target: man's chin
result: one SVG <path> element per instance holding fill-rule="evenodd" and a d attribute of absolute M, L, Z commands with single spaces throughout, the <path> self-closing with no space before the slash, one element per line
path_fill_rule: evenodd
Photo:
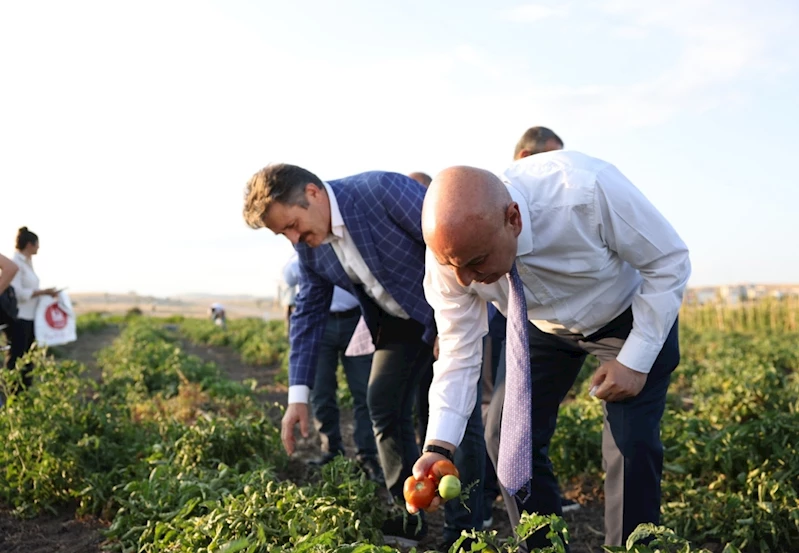
<path fill-rule="evenodd" d="M 492 274 L 485 278 L 485 279 L 478 281 L 480 284 L 484 284 L 489 285 L 497 282 L 501 277 L 501 275 Z"/>

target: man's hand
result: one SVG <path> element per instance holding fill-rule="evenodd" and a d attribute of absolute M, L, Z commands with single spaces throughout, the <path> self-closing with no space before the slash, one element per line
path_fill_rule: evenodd
<path fill-rule="evenodd" d="M 58 293 L 55 292 L 57 292 L 55 288 L 49 288 L 45 289 L 40 289 L 35 291 L 32 295 L 32 297 L 38 297 L 47 295 L 53 297 Z"/>
<path fill-rule="evenodd" d="M 290 403 L 282 419 L 281 430 L 281 437 L 286 452 L 290 455 L 294 453 L 296 442 L 294 432 L 295 425 L 299 422 L 301 435 L 305 438 L 309 437 L 308 426 L 308 405 L 305 403 Z"/>
<path fill-rule="evenodd" d="M 596 398 L 610 402 L 619 401 L 637 396 L 645 385 L 648 375 L 631 369 L 614 359 L 600 365 L 593 377 L 591 383 L 591 390 Z"/>
<path fill-rule="evenodd" d="M 433 464 L 438 461 L 448 459 L 441 454 L 430 452 L 424 452 L 414 465 L 412 471 L 414 477 L 418 480 L 426 478 Z M 428 511 L 435 511 L 442 504 L 440 496 L 436 495 L 433 499 L 429 507 L 424 510 Z M 455 446 L 446 442 L 434 440 L 427 443 L 430 443 L 444 447 L 454 452 Z M 406 508 L 409 513 L 414 514 L 420 510 L 406 502 Z"/>

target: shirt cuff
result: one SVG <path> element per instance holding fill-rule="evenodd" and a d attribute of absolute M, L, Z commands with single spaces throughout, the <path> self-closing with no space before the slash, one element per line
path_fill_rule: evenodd
<path fill-rule="evenodd" d="M 310 390 L 309 386 L 303 385 L 294 385 L 289 387 L 288 400 L 288 404 L 295 403 L 302 403 L 306 404 L 310 402 L 309 401 Z"/>
<path fill-rule="evenodd" d="M 467 424 L 468 418 L 448 410 L 438 410 L 434 413 L 431 409 L 428 425 L 427 435 L 425 441 L 436 440 L 447 442 L 459 447 L 463 438 Z"/>
<path fill-rule="evenodd" d="M 653 344 L 640 337 L 633 332 L 631 332 L 621 349 L 617 357 L 617 361 L 629 368 L 638 372 L 648 374 L 652 367 L 663 346 L 662 344 Z"/>

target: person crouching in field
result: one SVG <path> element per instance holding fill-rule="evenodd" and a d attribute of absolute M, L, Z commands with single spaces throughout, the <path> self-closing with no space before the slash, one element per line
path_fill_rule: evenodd
<path fill-rule="evenodd" d="M 214 324 L 222 328 L 226 328 L 226 313 L 224 308 L 221 304 L 217 303 L 213 303 L 209 309 L 209 314 L 211 319 Z"/>

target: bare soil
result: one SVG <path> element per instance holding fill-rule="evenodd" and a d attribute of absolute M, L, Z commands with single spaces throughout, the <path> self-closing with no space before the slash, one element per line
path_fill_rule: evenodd
<path fill-rule="evenodd" d="M 0 509 L 0 551 L 6 553 L 101 553 L 104 540 L 101 531 L 108 523 L 94 519 L 75 519 L 74 510 L 66 509 L 56 515 L 42 516 L 28 520 L 18 519 L 6 510 Z M 566 491 L 566 496 L 581 503 L 582 509 L 564 516 L 569 526 L 571 549 L 572 553 L 593 553 L 601 550 L 603 531 L 603 519 L 600 486 L 593 482 L 573 482 Z M 258 382 L 258 396 L 264 403 L 286 405 L 286 388 L 274 383 L 275 368 L 249 365 L 241 361 L 238 354 L 229 349 L 198 345 L 183 341 L 184 351 L 215 363 L 229 378 L 239 381 L 254 379 Z M 84 363 L 89 369 L 89 376 L 100 379 L 95 357 L 96 352 L 110 344 L 120 331 L 115 327 L 110 327 L 96 333 L 81 336 L 78 341 L 60 349 L 63 356 Z M 308 465 L 308 461 L 321 455 L 318 433 L 312 428 L 309 438 L 299 440 L 297 452 L 293 455 L 288 474 L 294 481 L 303 482 L 316 469 Z M 419 551 L 435 550 L 441 540 L 443 524 L 443 510 L 428 516 L 429 532 L 419 545 Z M 511 529 L 501 497 L 494 504 L 492 530 L 496 530 L 499 537 L 509 536 Z M 351 409 L 342 409 L 342 428 L 347 454 L 354 458 L 355 452 L 352 436 L 354 427 Z M 388 502 L 388 494 L 381 493 L 381 499 Z"/>
<path fill-rule="evenodd" d="M 104 524 L 94 519 L 80 520 L 75 518 L 74 511 L 66 510 L 56 515 L 42 516 L 29 520 L 19 519 L 4 511 L 0 511 L 0 551 L 7 553 L 100 553 L 104 538 L 101 533 Z"/>

